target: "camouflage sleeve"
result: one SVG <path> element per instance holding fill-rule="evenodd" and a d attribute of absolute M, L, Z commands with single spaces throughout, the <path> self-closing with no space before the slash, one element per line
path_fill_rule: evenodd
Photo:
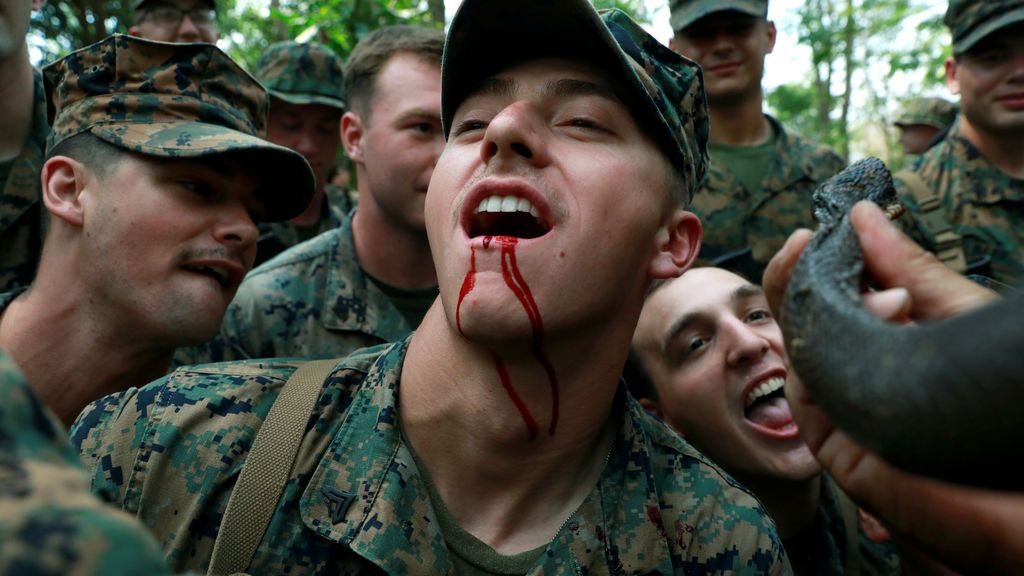
<path fill-rule="evenodd" d="M 17 369 L 7 356 L 0 352 L 0 574 L 50 574 L 73 575 L 137 574 L 141 575 L 168 574 L 169 570 L 155 541 L 136 520 L 102 503 L 89 492 L 88 480 L 61 427 L 30 390 Z"/>

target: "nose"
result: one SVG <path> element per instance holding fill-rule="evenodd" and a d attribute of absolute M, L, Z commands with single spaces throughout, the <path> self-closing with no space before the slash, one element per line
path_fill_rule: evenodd
<path fill-rule="evenodd" d="M 235 197 L 226 203 L 216 222 L 213 233 L 218 242 L 245 256 L 247 264 L 251 265 L 252 261 L 249 254 L 255 246 L 259 233 L 258 229 L 250 213 L 250 205 L 240 198 Z"/>
<path fill-rule="evenodd" d="M 738 318 L 731 318 L 720 327 L 721 333 L 720 338 L 725 339 L 727 348 L 726 355 L 727 363 L 731 366 L 738 366 L 757 362 L 766 354 L 770 347 L 768 340 Z"/>
<path fill-rule="evenodd" d="M 481 149 L 482 158 L 485 164 L 513 164 L 525 162 L 531 165 L 539 167 L 548 163 L 549 159 L 545 140 L 547 131 L 532 104 L 520 100 L 508 106 L 492 119 L 486 130 Z"/>
<path fill-rule="evenodd" d="M 182 15 L 182 20 L 178 28 L 176 41 L 181 42 L 194 42 L 201 39 L 200 31 L 187 13 Z"/>
<path fill-rule="evenodd" d="M 307 160 L 312 160 L 316 155 L 319 149 L 318 143 L 312 127 L 304 127 L 298 134 L 295 150 L 307 158 Z"/>

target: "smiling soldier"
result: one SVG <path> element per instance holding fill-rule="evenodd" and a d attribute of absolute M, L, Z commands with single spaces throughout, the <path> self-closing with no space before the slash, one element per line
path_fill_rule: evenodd
<path fill-rule="evenodd" d="M 415 334 L 395 344 L 357 353 L 332 366 L 317 387 L 290 472 L 251 551 L 241 562 L 219 563 L 217 534 L 231 529 L 229 512 L 257 451 L 273 399 L 289 397 L 295 363 L 242 361 L 182 370 L 145 388 L 98 401 L 78 421 L 74 438 L 93 471 L 93 484 L 153 528 L 175 568 L 205 569 L 213 555 L 215 571 L 287 574 L 783 574 L 790 569 L 772 523 L 752 495 L 646 412 L 626 392 L 619 378 L 649 282 L 678 275 L 691 263 L 699 246 L 700 222 L 683 208 L 706 170 L 707 119 L 699 67 L 659 44 L 619 10 L 597 14 L 587 0 L 466 0 L 451 25 L 442 63 L 441 115 L 448 140 L 429 185 L 424 213 L 441 293 Z"/>
<path fill-rule="evenodd" d="M 67 424 L 91 400 L 150 380 L 166 372 L 175 347 L 209 340 L 253 259 L 257 232 L 253 218 L 287 219 L 301 211 L 312 195 L 313 176 L 301 155 L 258 138 L 265 129 L 268 98 L 264 89 L 213 44 L 172 45 L 117 34 L 44 68 L 53 131 L 41 175 L 42 197 L 51 219 L 37 276 L 28 290 L 0 295 L 0 346 L 8 350 L 42 400 Z M 296 196 L 276 198 L 285 180 L 298 183 Z"/>

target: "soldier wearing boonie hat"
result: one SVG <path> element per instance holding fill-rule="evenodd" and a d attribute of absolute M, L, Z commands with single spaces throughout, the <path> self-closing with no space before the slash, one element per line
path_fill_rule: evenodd
<path fill-rule="evenodd" d="M 928 149 L 944 136 L 946 130 L 952 125 L 959 111 L 956 105 L 942 98 L 932 97 L 920 97 L 913 99 L 906 103 L 893 123 L 900 131 L 900 142 L 907 154 L 920 154 Z"/>
<path fill-rule="evenodd" d="M 764 113 L 762 81 L 765 58 L 774 48 L 777 33 L 774 23 L 767 19 L 768 0 L 669 0 L 674 35 L 669 45 L 676 51 L 699 62 L 704 72 L 711 120 L 709 151 L 711 159 L 707 183 L 695 196 L 693 208 L 705 225 L 700 257 L 704 263 L 723 267 L 752 279 L 760 278 L 768 262 L 795 228 L 816 226 L 811 209 L 811 196 L 817 185 L 841 169 L 844 161 L 831 149 L 787 131 L 777 120 Z"/>
<path fill-rule="evenodd" d="M 133 22 L 128 31 L 131 35 L 153 40 L 172 42 L 216 42 L 220 37 L 217 19 L 217 6 L 215 0 L 133 0 L 132 5 Z"/>
<path fill-rule="evenodd" d="M 948 88 L 960 97 L 960 114 L 943 139 L 927 151 L 912 168 L 910 177 L 897 176 L 896 182 L 925 246 L 956 271 L 988 277 L 999 283 L 1014 285 L 1024 282 L 1024 224 L 1019 216 L 1024 210 L 1024 148 L 1018 145 L 1024 135 L 1024 93 L 1019 84 L 1024 72 L 1024 0 L 951 0 L 943 20 L 952 35 L 953 55 L 945 64 Z"/>
<path fill-rule="evenodd" d="M 343 62 L 330 48 L 318 43 L 302 43 L 290 41 L 273 44 L 264 54 L 253 73 L 272 96 L 267 139 L 302 153 L 313 169 L 316 179 L 315 196 L 305 211 L 289 222 L 262 226 L 256 264 L 266 261 L 292 246 L 339 226 L 354 204 L 347 190 L 332 186 L 327 182 L 330 171 L 335 166 L 340 145 L 340 119 L 346 109 Z"/>
<path fill-rule="evenodd" d="M 287 219 L 302 211 L 313 193 L 313 177 L 302 155 L 263 140 L 269 98 L 262 86 L 214 45 L 161 43 L 117 34 L 73 53 L 42 69 L 47 95 L 47 108 L 52 128 L 40 179 L 44 204 L 51 216 L 37 277 L 29 291 L 0 295 L 0 347 L 8 348 L 43 400 L 67 423 L 94 398 L 144 382 L 165 372 L 175 347 L 199 343 L 213 336 L 226 307 L 253 261 L 257 231 L 253 218 Z M 294 193 L 281 194 L 286 183 Z"/>
<path fill-rule="evenodd" d="M 587 0 L 465 0 L 450 25 L 442 67 L 442 121 L 448 141 L 426 192 L 426 223 L 441 295 L 411 337 L 348 357 L 317 377 L 319 398 L 299 445 L 311 449 L 298 458 L 280 500 L 272 498 L 261 546 L 236 562 L 215 530 L 191 528 L 242 499 L 234 481 L 256 430 L 272 424 L 262 418 L 296 364 L 229 363 L 198 371 L 182 370 L 137 392 L 172 402 L 155 422 L 132 396 L 101 401 L 84 413 L 74 434 L 94 467 L 94 488 L 128 496 L 167 549 L 174 568 L 263 573 L 303 572 L 367 574 L 540 573 L 788 573 L 788 563 L 771 521 L 753 496 L 635 403 L 619 380 L 646 287 L 655 279 L 679 274 L 694 259 L 700 223 L 682 207 L 704 175 L 707 124 L 700 69 L 660 44 L 620 11 L 597 13 Z M 233 406 L 260 406 L 261 410 L 208 410 L 229 394 Z M 135 466 L 127 483 L 103 471 Z M 195 469 L 204 470 L 204 483 L 192 482 Z"/>

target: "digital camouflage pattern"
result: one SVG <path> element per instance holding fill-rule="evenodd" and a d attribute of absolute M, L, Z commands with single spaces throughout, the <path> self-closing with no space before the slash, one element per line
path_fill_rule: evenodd
<path fill-rule="evenodd" d="M 751 16 L 767 18 L 768 0 L 670 0 L 670 24 L 673 31 L 679 31 L 689 26 L 704 17 L 715 12 L 731 10 L 741 12 Z"/>
<path fill-rule="evenodd" d="M 301 43 L 290 41 L 273 44 L 264 54 L 258 63 L 255 75 L 272 96 L 297 105 L 321 104 L 345 110 L 344 69 L 343 60 L 328 47 L 318 43 Z"/>
<path fill-rule="evenodd" d="M 46 102 L 41 73 L 34 71 L 34 102 L 30 132 L 18 156 L 11 161 L 9 173 L 0 193 L 0 292 L 29 285 L 34 277 L 40 256 L 44 234 L 43 207 L 40 197 L 39 175 L 43 162 L 49 127 L 46 112 Z"/>
<path fill-rule="evenodd" d="M 263 87 L 216 46 L 203 43 L 164 43 L 118 34 L 73 53 L 43 68 L 51 128 L 48 150 L 75 134 L 88 132 L 110 144 L 139 154 L 168 158 L 199 158 L 234 152 L 260 174 L 259 196 L 265 205 L 265 220 L 286 220 L 302 212 L 313 196 L 314 176 L 305 159 L 296 152 L 264 140 L 270 98 Z"/>
<path fill-rule="evenodd" d="M 897 126 L 912 125 L 927 125 L 942 129 L 948 128 L 956 118 L 959 110 L 957 105 L 942 98 L 932 97 L 920 97 L 911 100 L 905 104 L 893 124 Z"/>
<path fill-rule="evenodd" d="M 397 387 L 409 340 L 392 345 L 366 350 L 342 360 L 329 376 L 310 421 L 290 479 L 249 570 L 259 574 L 455 574 L 425 483 L 401 434 Z M 298 364 L 288 361 L 245 361 L 179 369 L 162 380 L 96 401 L 81 414 L 71 434 L 93 474 L 93 490 L 112 495 L 114 501 L 153 530 L 174 569 L 205 569 L 229 495 L 250 446 L 279 391 Z M 618 423 L 615 445 L 598 484 L 547 548 L 530 574 L 558 575 L 643 574 L 782 574 L 790 571 L 773 523 L 751 494 L 647 412 L 622 390 L 612 411 Z"/>
<path fill-rule="evenodd" d="M 28 386 L 18 368 L 6 353 L 0 350 L 0 575 L 100 575 L 117 574 L 146 576 L 170 573 L 156 542 L 138 522 L 129 516 L 99 501 L 89 490 L 89 480 L 61 425 L 41 403 Z"/>
<path fill-rule="evenodd" d="M 286 250 L 298 244 L 311 238 L 307 236 L 303 238 L 299 227 L 289 222 L 261 223 L 259 229 L 260 234 L 257 243 L 257 255 L 255 264 L 259 265 L 275 257 Z M 331 185 L 326 185 L 320 220 L 310 227 L 315 226 L 315 236 L 336 228 L 341 225 L 348 213 L 355 207 L 356 203 L 346 189 Z"/>
<path fill-rule="evenodd" d="M 776 119 L 766 116 L 776 136 L 774 140 L 775 157 L 764 178 L 760 190 L 747 190 L 727 169 L 712 158 L 707 183 L 694 197 L 691 209 L 700 217 L 703 227 L 700 256 L 701 263 L 715 265 L 735 271 L 755 282 L 759 281 L 766 265 L 796 228 L 816 228 L 817 222 L 812 215 L 812 194 L 818 185 L 844 168 L 843 160 L 831 149 L 786 131 Z"/>
<path fill-rule="evenodd" d="M 938 195 L 946 220 L 962 238 L 963 248 L 970 273 L 983 275 L 1010 286 L 1019 285 L 1024 281 L 1024 181 L 1015 179 L 993 166 L 963 134 L 958 121 L 953 126 L 945 139 L 923 154 L 912 170 L 920 176 L 929 190 Z M 901 180 L 895 180 L 901 201 L 908 207 L 908 213 L 913 216 L 920 213 L 920 208 Z M 918 225 L 916 240 L 929 250 L 937 251 L 934 239 L 924 227 Z"/>
<path fill-rule="evenodd" d="M 696 63 L 677 54 L 657 41 L 619 9 L 605 10 L 598 14 L 588 0 L 571 0 L 554 3 L 542 0 L 495 0 L 487 2 L 464 2 L 450 25 L 442 65 L 442 122 L 446 139 L 450 132 L 457 105 L 485 78 L 530 54 L 575 57 L 601 64 L 605 72 L 621 81 L 615 85 L 640 104 L 631 108 L 638 125 L 647 129 L 688 184 L 683 197 L 690 198 L 704 179 L 707 165 L 708 116 L 701 69 Z M 480 50 L 480 46 L 515 46 L 514 50 Z"/>
<path fill-rule="evenodd" d="M 210 342 L 202 346 L 178 350 L 174 364 L 182 365 L 238 359 L 284 357 L 327 358 L 341 357 L 360 348 L 399 340 L 413 329 L 384 293 L 373 284 L 357 263 L 350 218 L 346 218 L 342 226 L 292 248 L 253 270 L 245 279 L 227 310 L 219 334 Z"/>
<path fill-rule="evenodd" d="M 1024 0 L 950 0 L 943 22 L 951 31 L 953 43 L 953 51 L 955 55 L 963 54 L 984 37 L 998 29 L 1024 20 Z"/>

